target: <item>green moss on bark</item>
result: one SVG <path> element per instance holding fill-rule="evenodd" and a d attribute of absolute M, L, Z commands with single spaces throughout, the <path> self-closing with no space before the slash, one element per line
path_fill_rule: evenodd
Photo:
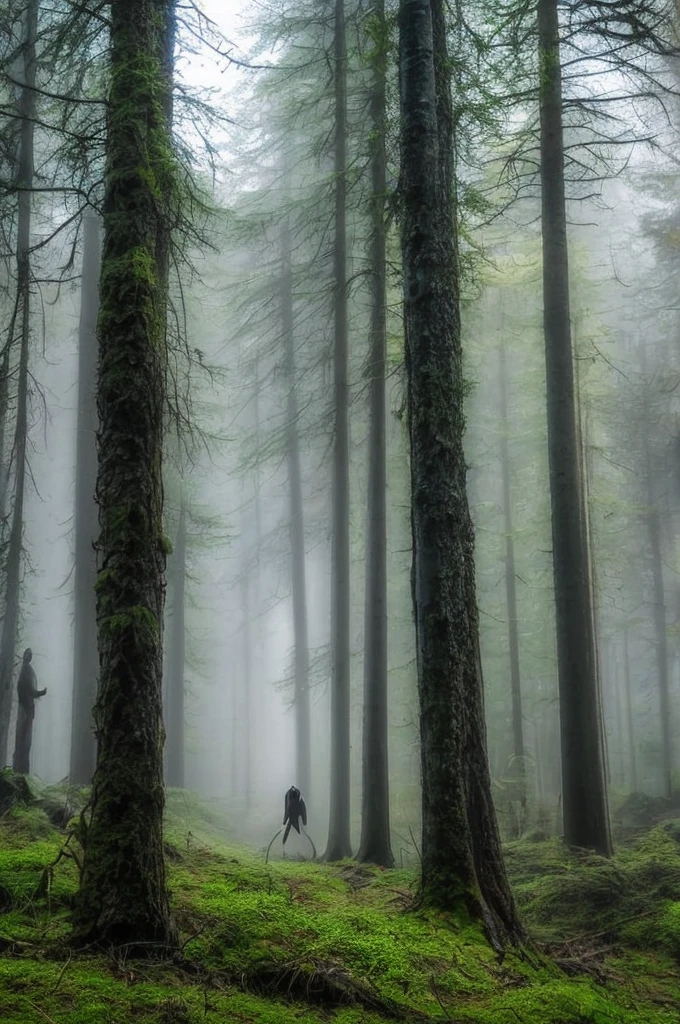
<path fill-rule="evenodd" d="M 112 6 L 110 91 L 100 315 L 98 325 L 100 356 L 97 400 L 99 416 L 97 499 L 100 507 L 100 570 L 96 585 L 100 683 L 94 714 L 98 745 L 97 766 L 93 782 L 90 822 L 85 832 L 82 880 L 74 911 L 74 941 L 125 946 L 147 954 L 176 942 L 169 911 L 161 828 L 163 812 L 161 683 L 165 550 L 162 522 L 162 434 L 166 362 L 165 339 L 169 205 L 173 192 L 174 164 L 168 119 L 170 80 L 165 59 L 174 10 L 173 0 L 122 0 Z"/>

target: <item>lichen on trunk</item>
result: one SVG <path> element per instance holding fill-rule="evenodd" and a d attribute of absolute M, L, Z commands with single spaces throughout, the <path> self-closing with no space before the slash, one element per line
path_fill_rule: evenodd
<path fill-rule="evenodd" d="M 412 496 L 413 580 L 420 715 L 422 798 L 421 901 L 457 916 L 481 921 L 495 947 L 522 935 L 505 871 L 493 805 L 487 759 L 473 553 L 473 532 L 466 491 L 466 466 L 462 443 L 464 424 L 457 248 L 454 211 L 453 138 L 450 67 L 446 49 L 446 27 L 442 0 L 400 0 L 400 53 L 402 152 L 401 180 L 403 277 Z"/>
<path fill-rule="evenodd" d="M 103 245 L 98 332 L 100 356 L 97 399 L 99 418 L 97 499 L 100 512 L 99 569 L 96 587 L 100 682 L 94 713 L 98 750 L 91 800 L 91 818 L 85 835 L 82 879 L 74 911 L 74 941 L 129 946 L 141 953 L 174 944 L 176 938 L 169 911 L 162 840 L 163 794 L 161 693 L 165 550 L 162 517 L 162 455 L 165 373 L 165 337 L 168 252 L 167 197 L 174 194 L 174 166 L 169 122 L 171 78 L 168 35 L 173 33 L 174 0 L 123 0 L 111 5 L 111 50 Z"/>

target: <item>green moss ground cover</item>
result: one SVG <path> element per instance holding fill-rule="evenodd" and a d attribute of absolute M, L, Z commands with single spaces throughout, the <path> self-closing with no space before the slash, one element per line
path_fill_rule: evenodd
<path fill-rule="evenodd" d="M 376 1024 L 388 1020 L 496 1024 L 680 1024 L 680 822 L 670 821 L 650 829 L 611 861 L 568 855 L 557 841 L 511 843 L 507 847 L 508 864 L 526 925 L 537 945 L 528 951 L 512 950 L 500 962 L 475 926 L 413 909 L 414 871 L 373 869 L 347 862 L 333 866 L 290 862 L 265 864 L 263 856 L 231 842 L 222 822 L 189 794 L 169 793 L 166 838 L 173 906 L 182 936 L 181 953 L 154 963 L 89 952 L 72 954 L 67 947 L 69 906 L 77 885 L 77 863 L 64 856 L 53 866 L 68 833 L 52 826 L 45 812 L 36 806 L 11 808 L 0 820 L 0 1021 L 10 1024 L 195 1024 L 199 1022 Z"/>

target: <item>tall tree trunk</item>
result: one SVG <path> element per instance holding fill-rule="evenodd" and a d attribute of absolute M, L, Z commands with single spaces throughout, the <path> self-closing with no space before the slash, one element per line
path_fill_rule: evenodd
<path fill-rule="evenodd" d="M 253 680 L 253 658 L 251 580 L 252 576 L 251 559 L 252 549 L 247 542 L 242 551 L 241 576 L 240 580 L 242 621 L 241 636 L 243 651 L 241 663 L 242 698 L 241 716 L 239 720 L 239 735 L 243 780 L 242 787 L 239 791 L 245 800 L 246 809 L 250 804 L 252 779 L 251 774 L 251 704 Z M 242 525 L 242 538 L 250 539 L 248 525 L 249 506 L 244 503 L 244 519 Z"/>
<path fill-rule="evenodd" d="M 657 667 L 657 683 L 661 753 L 661 778 L 664 797 L 672 797 L 672 755 L 670 693 L 664 578 L 660 514 L 654 491 L 652 457 L 650 441 L 650 426 L 648 384 L 646 373 L 645 349 L 643 345 L 642 352 L 643 384 L 643 420 L 642 435 L 646 508 L 644 516 L 647 528 L 653 585 L 653 614 Z"/>
<path fill-rule="evenodd" d="M 332 542 L 332 614 L 331 735 L 330 805 L 328 839 L 324 858 L 331 861 L 351 856 L 350 823 L 350 556 L 349 533 L 349 409 L 346 238 L 346 139 L 347 125 L 345 20 L 344 0 L 335 0 L 334 25 L 335 155 L 334 326 L 334 428 Z"/>
<path fill-rule="evenodd" d="M 545 792 L 543 758 L 543 745 L 541 741 L 542 733 L 543 719 L 534 717 L 533 722 L 534 750 L 535 772 L 535 792 L 537 805 L 541 805 L 544 799 Z"/>
<path fill-rule="evenodd" d="M 168 112 L 173 69 L 167 59 L 174 30 L 174 0 L 120 0 L 110 8 L 110 77 L 102 271 L 100 285 L 98 410 L 99 417 L 97 498 L 100 510 L 100 569 L 96 583 L 100 682 L 94 714 L 98 746 L 80 887 L 73 913 L 74 941 L 119 946 L 147 955 L 177 942 L 170 916 L 162 838 L 163 807 L 162 643 L 165 555 L 162 512 L 162 465 L 166 367 L 167 272 L 169 247 L 167 198 L 175 195 L 174 165 L 168 157 L 172 144 Z"/>
<path fill-rule="evenodd" d="M 575 363 L 575 396 L 577 441 L 579 456 L 579 479 L 581 486 L 580 494 L 582 527 L 584 535 L 589 608 L 593 640 L 594 666 L 598 707 L 598 719 L 600 727 L 604 775 L 606 788 L 611 782 L 611 770 L 609 748 L 605 723 L 603 688 L 603 676 L 601 660 L 596 571 L 593 553 L 594 548 L 589 486 L 593 475 L 592 462 L 592 450 L 589 441 L 589 410 L 587 404 L 581 400 L 580 365 L 578 354 Z"/>
<path fill-rule="evenodd" d="M 251 622 L 251 651 L 250 680 L 248 688 L 248 730 L 247 735 L 248 777 L 247 792 L 251 798 L 253 787 L 253 760 L 257 746 L 257 736 L 253 726 L 255 719 L 252 713 L 252 708 L 257 706 L 262 697 L 260 688 L 266 636 L 263 627 L 262 602 L 262 562 L 263 528 L 262 499 L 259 458 L 255 463 L 253 485 L 254 523 L 253 555 L 254 559 L 254 571 L 251 578 L 251 596 L 249 613 Z M 261 447 L 261 384 L 259 352 L 255 360 L 255 440 L 258 452 Z"/>
<path fill-rule="evenodd" d="M 568 845 L 593 849 L 605 856 L 612 854 L 603 766 L 601 714 L 597 683 L 587 555 L 582 516 L 569 300 L 569 280 L 564 173 L 564 150 L 562 120 L 562 97 L 557 0 L 538 0 L 540 100 L 544 324 L 546 359 L 548 438 L 559 686 L 564 834 Z"/>
<path fill-rule="evenodd" d="M 12 319 L 12 327 L 4 346 L 0 363 L 0 539 L 5 537 L 5 522 L 7 511 L 7 504 L 9 475 L 10 453 L 5 451 L 5 440 L 7 431 L 10 370 L 10 354 L 14 319 Z"/>
<path fill-rule="evenodd" d="M 466 467 L 462 441 L 464 425 L 456 223 L 453 210 L 452 125 L 450 74 L 442 0 L 401 0 L 399 65 L 401 81 L 402 166 L 402 254 L 411 471 L 414 600 L 421 745 L 422 805 L 421 891 L 423 902 L 449 912 L 466 911 L 483 922 L 496 948 L 520 934 L 520 928 L 505 871 L 492 799 L 487 757 L 473 554 L 474 539 L 466 492 Z"/>
<path fill-rule="evenodd" d="M 12 334 L 16 325 L 20 325 L 20 345 L 16 421 L 13 446 L 15 462 L 14 496 L 7 554 L 4 616 L 0 636 L 0 763 L 7 763 L 8 739 L 15 651 L 19 612 L 22 558 L 23 515 L 26 464 L 28 376 L 30 329 L 30 295 L 31 277 L 30 254 L 31 201 L 34 172 L 34 125 L 36 113 L 36 44 L 39 0 L 30 0 L 25 11 L 23 86 L 19 102 L 19 110 L 22 120 L 17 185 L 19 189 L 16 261 L 17 285 Z M 12 346 L 13 337 L 7 341 Z"/>
<path fill-rule="evenodd" d="M 615 641 L 611 640 L 609 649 L 611 661 L 613 667 L 610 673 L 610 685 L 614 702 L 616 738 L 617 785 L 622 788 L 626 786 L 626 769 L 622 698 L 620 680 L 620 670 L 618 652 L 614 646 Z"/>
<path fill-rule="evenodd" d="M 281 245 L 281 309 L 287 401 L 286 420 L 286 443 L 289 484 L 292 604 L 293 609 L 294 661 L 294 695 L 296 734 L 296 784 L 309 804 L 311 799 L 311 750 L 310 727 L 309 660 L 304 519 L 299 432 L 298 427 L 297 376 L 295 352 L 294 318 L 290 231 L 287 218 L 282 226 Z"/>
<path fill-rule="evenodd" d="M 513 776 L 517 781 L 522 818 L 520 832 L 526 819 L 526 782 L 522 709 L 518 619 L 517 608 L 515 562 L 511 494 L 511 471 L 509 445 L 508 388 L 505 345 L 501 345 L 499 356 L 501 413 L 501 465 L 504 517 L 505 547 L 505 577 L 508 624 L 513 744 Z"/>
<path fill-rule="evenodd" d="M 233 799 L 237 799 L 241 791 L 240 782 L 239 761 L 240 747 L 239 743 L 241 732 L 241 711 L 240 704 L 241 688 L 239 682 L 239 676 L 236 672 L 232 673 L 231 688 L 231 723 L 230 794 Z"/>
<path fill-rule="evenodd" d="M 185 679 L 186 657 L 186 628 L 185 624 L 186 588 L 187 511 L 186 495 L 182 486 L 180 498 L 179 518 L 172 559 L 168 566 L 168 580 L 171 592 L 171 613 L 169 625 L 170 636 L 167 648 L 165 691 L 166 766 L 165 777 L 167 786 L 183 788 L 185 784 Z"/>
<path fill-rule="evenodd" d="M 637 791 L 638 786 L 635 742 L 630 663 L 629 642 L 628 626 L 625 624 L 623 634 L 623 650 L 625 697 L 626 727 L 627 735 L 627 759 L 630 775 L 630 788 L 631 792 Z"/>
<path fill-rule="evenodd" d="M 97 429 L 96 388 L 98 354 L 96 331 L 99 302 L 99 277 L 101 258 L 101 235 L 99 218 L 89 210 L 83 217 L 83 257 L 79 335 L 78 396 L 76 454 L 74 609 L 74 662 L 70 776 L 71 782 L 81 785 L 90 784 L 94 772 L 96 753 L 92 711 L 96 695 L 99 666 L 95 598 L 97 566 L 95 551 L 98 529 L 95 495 L 97 472 L 96 433 Z"/>
<path fill-rule="evenodd" d="M 373 62 L 370 110 L 371 154 L 371 239 L 369 256 L 371 281 L 371 319 L 367 368 L 370 382 L 369 404 L 364 663 L 364 708 L 363 727 L 361 836 L 357 860 L 391 867 L 394 863 L 390 835 L 388 755 L 388 706 L 386 508 L 386 228 L 385 224 L 386 168 L 386 88 L 387 56 L 383 37 L 386 32 L 384 0 L 374 0 L 370 14 L 378 33 Z"/>

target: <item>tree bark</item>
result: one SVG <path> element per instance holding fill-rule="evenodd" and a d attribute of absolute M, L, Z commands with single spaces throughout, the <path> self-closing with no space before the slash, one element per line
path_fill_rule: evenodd
<path fill-rule="evenodd" d="M 448 912 L 466 912 L 482 922 L 497 949 L 521 933 L 505 871 L 492 798 L 487 758 L 473 554 L 474 539 L 466 492 L 466 467 L 462 441 L 464 426 L 457 245 L 453 198 L 451 83 L 442 0 L 400 0 L 400 21 L 402 254 L 411 471 L 414 600 L 420 718 L 422 795 L 421 894 L 423 902 Z"/>
<path fill-rule="evenodd" d="M 0 537 L 4 537 L 6 525 L 7 503 L 9 475 L 9 465 L 10 459 L 9 454 L 5 455 L 5 440 L 7 431 L 8 417 L 9 382 L 10 370 L 11 330 L 4 347 L 0 363 Z"/>
<path fill-rule="evenodd" d="M 628 745 L 627 758 L 630 775 L 630 792 L 635 792 L 638 788 L 634 726 L 632 698 L 628 627 L 626 625 L 623 632 L 623 654 L 624 670 L 626 728 Z"/>
<path fill-rule="evenodd" d="M 331 590 L 332 607 L 331 750 L 329 831 L 324 859 L 331 861 L 351 856 L 350 823 L 350 555 L 349 532 L 349 401 L 346 248 L 346 143 L 347 121 L 345 17 L 344 0 L 335 0 L 334 21 L 335 167 L 334 314 L 334 426 Z"/>
<path fill-rule="evenodd" d="M 241 712 L 239 699 L 242 694 L 238 674 L 233 671 L 231 685 L 231 723 L 230 794 L 235 800 L 241 792 L 239 765 L 240 743 L 240 732 Z"/>
<path fill-rule="evenodd" d="M 644 517 L 647 528 L 653 586 L 653 614 L 657 667 L 657 688 L 659 707 L 659 720 L 661 755 L 660 769 L 663 794 L 669 799 L 672 795 L 672 752 L 670 694 L 665 595 L 660 514 L 654 490 L 652 471 L 652 455 L 650 441 L 648 382 L 646 378 L 645 352 L 643 347 L 642 353 L 643 373 L 643 457 L 645 480 L 645 494 L 646 508 Z"/>
<path fill-rule="evenodd" d="M 168 786 L 183 788 L 185 784 L 185 762 L 184 739 L 186 640 L 185 613 L 187 526 L 187 508 L 185 492 L 181 488 L 179 518 L 172 559 L 168 573 L 172 598 L 170 624 L 170 636 L 168 645 L 166 669 L 166 696 L 165 717 L 166 741 L 166 766 L 165 779 Z"/>
<path fill-rule="evenodd" d="M 387 518 L 386 497 L 386 248 L 385 199 L 387 188 L 386 159 L 386 88 L 387 58 L 382 33 L 386 33 L 384 0 L 374 0 L 370 15 L 380 33 L 373 58 L 372 83 L 370 103 L 371 163 L 371 237 L 369 257 L 371 288 L 371 317 L 367 371 L 369 376 L 369 416 L 364 653 L 364 703 L 363 726 L 361 835 L 357 860 L 387 867 L 394 866 L 390 835 L 388 752 L 387 572 L 386 545 Z"/>
<path fill-rule="evenodd" d="M 98 530 L 95 494 L 97 471 L 96 433 L 97 429 L 96 388 L 98 354 L 96 331 L 99 306 L 99 277 L 101 258 L 101 236 L 99 219 L 89 210 L 83 217 L 83 258 L 79 336 L 78 398 L 76 456 L 75 547 L 74 584 L 74 663 L 70 777 L 71 782 L 80 785 L 89 785 L 94 771 L 96 751 L 92 710 L 96 696 L 99 666 L 95 598 L 97 563 L 95 551 Z"/>
<path fill-rule="evenodd" d="M 251 703 L 253 680 L 252 608 L 251 603 L 251 584 L 250 547 L 244 547 L 242 554 L 241 577 L 241 602 L 242 620 L 241 639 L 243 647 L 242 667 L 242 691 L 243 697 L 242 714 L 239 720 L 239 736 L 243 773 L 243 785 L 239 791 L 246 801 L 246 807 L 250 806 L 252 780 L 251 771 Z M 247 524 L 244 516 L 243 537 L 247 536 Z M 249 507 L 244 504 L 244 511 Z"/>
<path fill-rule="evenodd" d="M 517 782 L 521 812 L 520 833 L 526 818 L 526 781 L 522 711 L 521 682 L 514 545 L 511 496 L 511 471 L 509 445 L 508 398 L 507 368 L 505 348 L 502 344 L 499 352 L 501 415 L 501 464 L 505 542 L 505 576 L 510 669 L 513 746 L 513 757 L 512 776 Z"/>
<path fill-rule="evenodd" d="M 282 226 L 281 243 L 281 312 L 284 349 L 284 361 L 287 396 L 286 425 L 286 444 L 289 484 L 291 562 L 291 579 L 293 614 L 294 656 L 294 697 L 296 732 L 296 785 L 301 791 L 309 808 L 311 799 L 311 763 L 308 620 L 307 614 L 306 569 L 303 498 L 299 432 L 298 428 L 297 375 L 295 352 L 293 289 L 291 258 L 290 228 L 287 218 Z"/>
<path fill-rule="evenodd" d="M 585 535 L 582 514 L 569 299 L 569 278 L 564 175 L 564 150 L 562 120 L 562 97 L 557 0 L 538 0 L 539 47 L 544 324 L 546 359 L 548 445 L 552 524 L 560 712 L 564 840 L 571 846 L 593 849 L 605 856 L 612 854 L 603 766 L 601 714 L 597 683 Z"/>
<path fill-rule="evenodd" d="M 100 285 L 98 410 L 99 416 L 97 499 L 100 511 L 100 567 L 97 580 L 97 612 L 100 682 L 94 713 L 98 748 L 91 800 L 91 817 L 85 833 L 83 867 L 73 917 L 75 943 L 123 946 L 137 954 L 151 955 L 176 943 L 176 933 L 170 917 L 162 836 L 163 805 L 162 643 L 165 555 L 162 513 L 162 465 L 166 367 L 167 272 L 169 247 L 168 204 L 176 189 L 169 118 L 172 69 L 167 59 L 174 27 L 174 0 L 120 0 L 110 8 L 111 28 L 110 77 L 102 271 Z"/>
<path fill-rule="evenodd" d="M 609 649 L 610 657 L 613 667 L 610 673 L 610 685 L 614 702 L 616 742 L 617 785 L 622 788 L 626 786 L 626 778 L 625 747 L 624 735 L 622 699 L 620 680 L 618 651 L 614 648 L 614 641 L 610 640 Z"/>
<path fill-rule="evenodd" d="M 579 456 L 579 470 L 581 513 L 581 518 L 584 535 L 589 612 L 591 621 L 595 678 L 598 706 L 598 720 L 600 726 L 603 768 L 605 783 L 605 800 L 608 786 L 611 782 L 611 771 L 609 747 L 605 722 L 603 687 L 603 675 L 601 661 L 601 644 L 598 617 L 597 586 L 590 501 L 589 488 L 592 475 L 592 453 L 589 441 L 589 409 L 582 403 L 578 352 L 574 365 L 577 444 Z"/>
<path fill-rule="evenodd" d="M 39 0 L 30 0 L 25 11 L 23 86 L 19 102 L 19 110 L 22 120 L 17 184 L 19 188 L 16 260 L 16 295 L 12 334 L 16 324 L 20 324 L 20 340 L 16 421 L 13 441 L 15 462 L 14 496 L 7 552 L 4 616 L 0 636 L 0 763 L 6 764 L 12 695 L 12 683 L 19 612 L 22 558 L 23 514 L 26 466 L 28 379 L 30 329 L 31 281 L 30 251 L 31 203 L 34 172 L 34 125 L 36 113 L 36 44 Z M 7 344 L 12 347 L 14 339 L 10 337 Z"/>

